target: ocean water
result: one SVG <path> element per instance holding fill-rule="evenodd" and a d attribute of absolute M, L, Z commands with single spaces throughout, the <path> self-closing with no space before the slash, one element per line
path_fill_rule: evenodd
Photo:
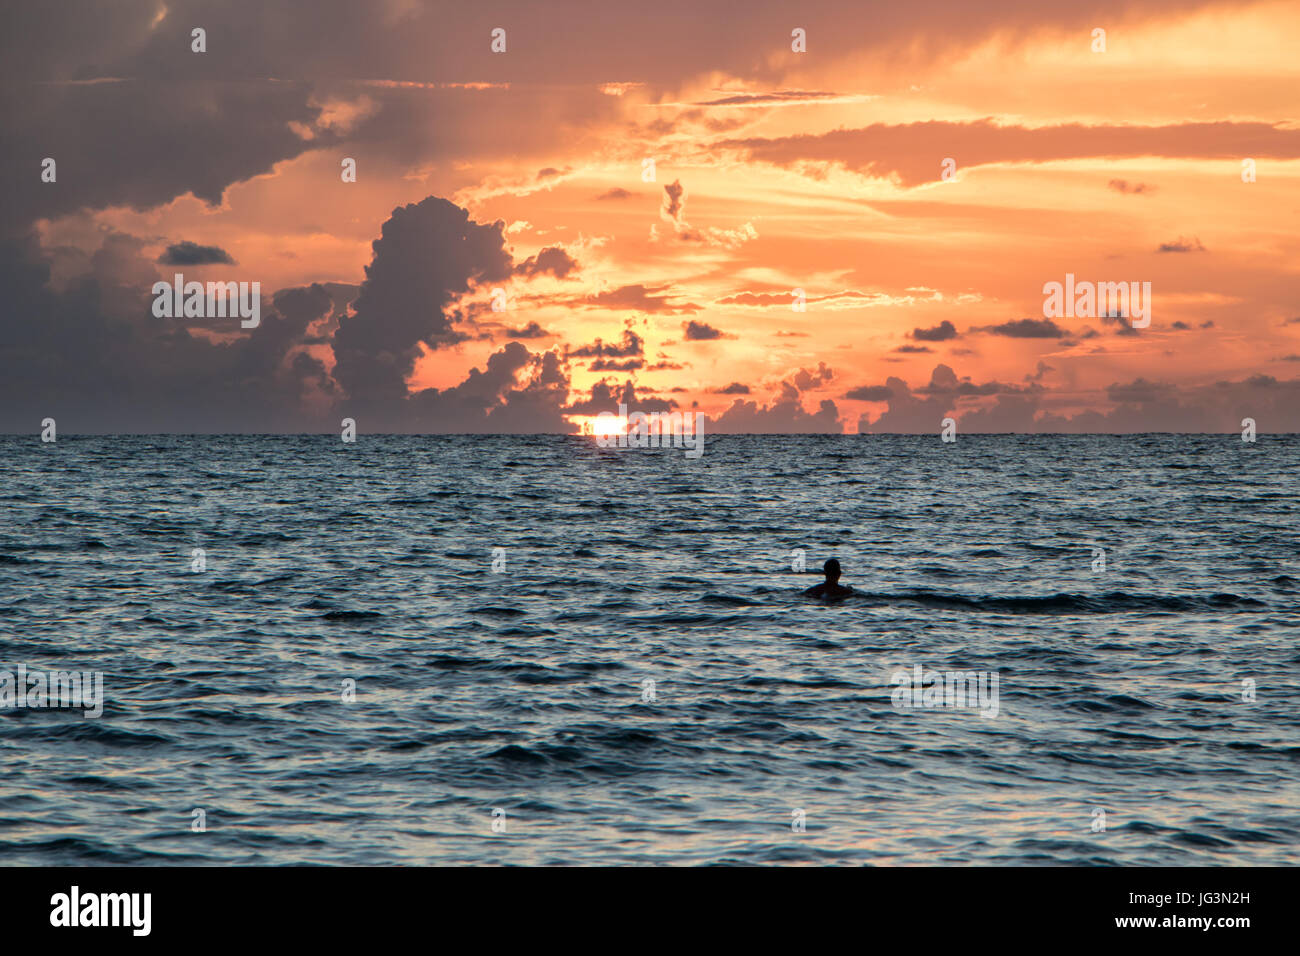
<path fill-rule="evenodd" d="M 102 671 L 103 716 L 38 707 L 0 709 L 0 864 L 1294 864 L 1300 861 L 1300 529 L 1296 499 L 1300 436 L 995 436 L 719 436 L 696 461 L 677 450 L 615 450 L 572 437 L 260 436 L 62 437 L 47 445 L 34 436 L 0 437 L 0 669 Z M 916 668 L 998 675 L 997 716 L 967 707 L 896 707 L 893 675 Z M 799 597 L 832 555 L 858 594 L 835 606 Z M 193 549 L 204 549 L 206 570 L 192 571 Z M 810 573 L 791 570 L 801 549 Z"/>

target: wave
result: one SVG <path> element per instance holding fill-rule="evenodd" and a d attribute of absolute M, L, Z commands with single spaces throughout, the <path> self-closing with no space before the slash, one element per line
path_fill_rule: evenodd
<path fill-rule="evenodd" d="M 1267 608 L 1266 602 L 1245 596 L 1222 592 L 1198 597 L 1133 593 L 1118 591 L 1097 594 L 1061 593 L 1041 597 L 988 595 L 970 596 L 954 593 L 918 590 L 901 592 L 856 592 L 850 600 L 879 602 L 888 604 L 909 603 L 937 608 L 985 612 L 1030 614 L 1077 613 L 1186 612 L 1230 609 L 1245 610 Z"/>

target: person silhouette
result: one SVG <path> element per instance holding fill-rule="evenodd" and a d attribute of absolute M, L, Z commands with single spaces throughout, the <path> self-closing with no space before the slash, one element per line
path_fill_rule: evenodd
<path fill-rule="evenodd" d="M 855 592 L 851 587 L 843 586 L 838 583 L 841 573 L 841 568 L 837 559 L 831 558 L 824 563 L 824 571 L 826 580 L 822 583 L 809 588 L 802 592 L 803 596 L 834 599 L 841 599 Z"/>

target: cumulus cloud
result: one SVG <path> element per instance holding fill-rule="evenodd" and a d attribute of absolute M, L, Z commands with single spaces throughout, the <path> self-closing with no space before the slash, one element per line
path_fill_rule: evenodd
<path fill-rule="evenodd" d="M 842 431 L 835 402 L 822 399 L 816 412 L 808 412 L 800 402 L 798 390 L 787 383 L 782 388 L 779 396 L 769 404 L 738 399 L 715 420 L 710 423 L 712 430 L 719 433 L 757 434 L 810 433 L 837 433 Z"/>
<path fill-rule="evenodd" d="M 403 429 L 449 433 L 565 433 L 574 431 L 574 427 L 564 418 L 564 407 L 569 391 L 569 378 L 557 353 L 533 354 L 519 342 L 511 342 L 489 357 L 485 369 L 472 368 L 464 382 L 445 390 L 427 389 L 412 393 L 410 402 L 413 412 Z"/>
<path fill-rule="evenodd" d="M 391 414 L 407 401 L 406 382 L 424 345 L 434 349 L 457 340 L 449 305 L 479 284 L 504 280 L 511 275 L 511 259 L 504 246 L 503 221 L 483 225 L 469 219 L 468 212 L 446 200 L 432 196 L 420 202 L 397 208 L 383 225 L 380 238 L 372 242 L 373 256 L 350 314 L 341 319 L 332 344 L 336 360 L 334 375 L 356 406 Z"/>
<path fill-rule="evenodd" d="M 42 322 L 0 323 L 0 427 L 21 432 L 50 415 L 67 431 L 312 431 L 336 428 L 341 414 L 351 414 L 375 431 L 572 432 L 563 413 L 570 381 L 559 353 L 534 354 L 517 341 L 508 344 L 450 389 L 409 392 L 406 382 L 422 349 L 441 347 L 455 337 L 456 299 L 482 282 L 504 280 L 512 271 L 499 224 L 471 222 L 466 211 L 435 197 L 396 210 L 384 225 L 360 288 L 331 283 L 281 290 L 263 304 L 261 326 L 243 330 L 236 319 L 188 328 L 183 320 L 153 318 L 150 285 L 138 278 L 150 265 L 138 256 L 142 241 L 114 234 L 90 262 L 104 267 L 59 292 L 51 288 L 49 260 L 33 236 L 4 242 L 0 252 L 0 293 L 20 313 L 42 315 Z M 120 285 L 115 276 L 135 276 L 131 285 Z M 333 370 L 325 360 L 332 348 Z"/>
<path fill-rule="evenodd" d="M 820 387 L 830 382 L 835 376 L 834 371 L 823 362 L 819 362 L 817 367 L 813 369 L 800 368 L 793 376 L 791 380 L 795 387 L 800 391 L 806 391 Z"/>
<path fill-rule="evenodd" d="M 620 403 L 626 405 L 629 412 L 637 411 L 646 412 L 667 412 L 677 407 L 677 403 L 667 399 L 653 398 L 638 398 L 634 384 L 629 380 L 621 387 L 603 380 L 593 385 L 590 395 L 567 406 L 566 411 L 571 414 L 594 416 L 602 412 L 617 413 Z"/>
<path fill-rule="evenodd" d="M 1262 431 L 1289 432 L 1300 430 L 1300 378 L 1284 381 L 1265 375 L 1254 375 L 1239 381 L 1223 381 L 1191 388 L 1139 377 L 1128 382 L 1115 382 L 1102 390 L 1102 397 L 1112 406 L 1106 410 L 1058 411 L 1065 398 L 1045 387 L 1040 381 L 1052 368 L 1039 361 L 1036 372 L 1026 377 L 1028 385 L 1016 386 L 995 382 L 978 383 L 959 377 L 948 365 L 936 365 L 929 383 L 912 390 L 903 379 L 890 377 L 884 386 L 866 386 L 852 390 L 845 398 L 889 403 L 886 411 L 874 420 L 866 413 L 858 421 L 859 432 L 936 433 L 944 417 L 956 417 L 960 431 L 971 433 L 1204 432 L 1218 433 L 1238 431 L 1242 417 L 1255 417 Z"/>

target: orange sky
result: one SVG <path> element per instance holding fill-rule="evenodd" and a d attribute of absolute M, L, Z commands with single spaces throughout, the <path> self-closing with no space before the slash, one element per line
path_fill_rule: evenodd
<path fill-rule="evenodd" d="M 558 245 L 578 264 L 570 273 L 504 280 L 507 312 L 484 311 L 492 289 L 475 288 L 459 304 L 468 341 L 424 350 L 408 380 L 410 389 L 454 387 L 531 322 L 546 334 L 521 340 L 532 353 L 555 351 L 565 362 L 575 403 L 602 381 L 719 417 L 737 402 L 753 402 L 756 416 L 792 399 L 809 415 L 828 399 L 843 431 L 873 430 L 899 393 L 955 379 L 951 409 L 994 430 L 1019 416 L 1107 416 L 1133 383 L 1148 383 L 1184 410 L 1210 407 L 1215 382 L 1234 382 L 1234 401 L 1250 402 L 1252 377 L 1291 382 L 1300 370 L 1300 237 L 1299 8 L 1297 4 L 1105 5 L 1077 16 L 961 22 L 930 43 L 925 23 L 900 26 L 896 38 L 870 16 L 846 12 L 841 30 L 823 12 L 807 24 L 807 53 L 791 52 L 789 32 L 761 24 L 803 24 L 797 6 L 722 35 L 748 54 L 710 57 L 708 43 L 671 42 L 653 62 L 637 51 L 621 70 L 616 48 L 671 41 L 586 25 L 565 35 L 573 48 L 533 54 L 530 27 L 499 12 L 512 46 L 496 57 L 486 50 L 494 12 L 465 17 L 479 55 L 433 69 L 419 60 L 420 40 L 436 34 L 440 21 L 421 4 L 381 3 L 375 15 L 396 46 L 364 65 L 320 52 L 255 83 L 307 86 L 316 121 L 293 124 L 302 151 L 227 185 L 216 205 L 187 192 L 160 203 L 113 202 L 36 218 L 42 246 L 54 256 L 54 284 L 73 281 L 112 233 L 137 237 L 140 281 L 178 271 L 155 260 L 182 239 L 224 249 L 239 267 L 193 267 L 193 278 L 257 278 L 268 291 L 319 282 L 361 284 L 381 226 L 396 207 L 439 195 L 484 224 L 500 220 L 515 263 Z M 1055 330 L 1014 323 L 1043 319 L 1043 285 L 1071 273 L 1084 280 L 1151 282 L 1153 324 L 1139 331 L 1095 319 L 1058 318 Z M 1300 428 L 1276 416 L 1300 391 L 1281 402 L 1264 394 L 1260 430 Z M 593 357 L 571 354 L 597 341 L 630 347 L 593 371 Z M 341 158 L 357 159 L 357 183 L 340 182 Z M 1256 160 L 1257 182 L 1242 182 L 1242 159 Z M 791 311 L 793 289 L 805 290 L 807 311 Z M 719 334 L 687 339 L 689 321 Z M 1093 28 L 1105 28 L 1105 52 L 1094 52 Z M 951 156 L 957 175 L 942 182 L 941 163 Z M 308 348 L 332 367 L 329 345 Z M 642 178 L 645 159 L 654 159 L 654 182 Z"/>

